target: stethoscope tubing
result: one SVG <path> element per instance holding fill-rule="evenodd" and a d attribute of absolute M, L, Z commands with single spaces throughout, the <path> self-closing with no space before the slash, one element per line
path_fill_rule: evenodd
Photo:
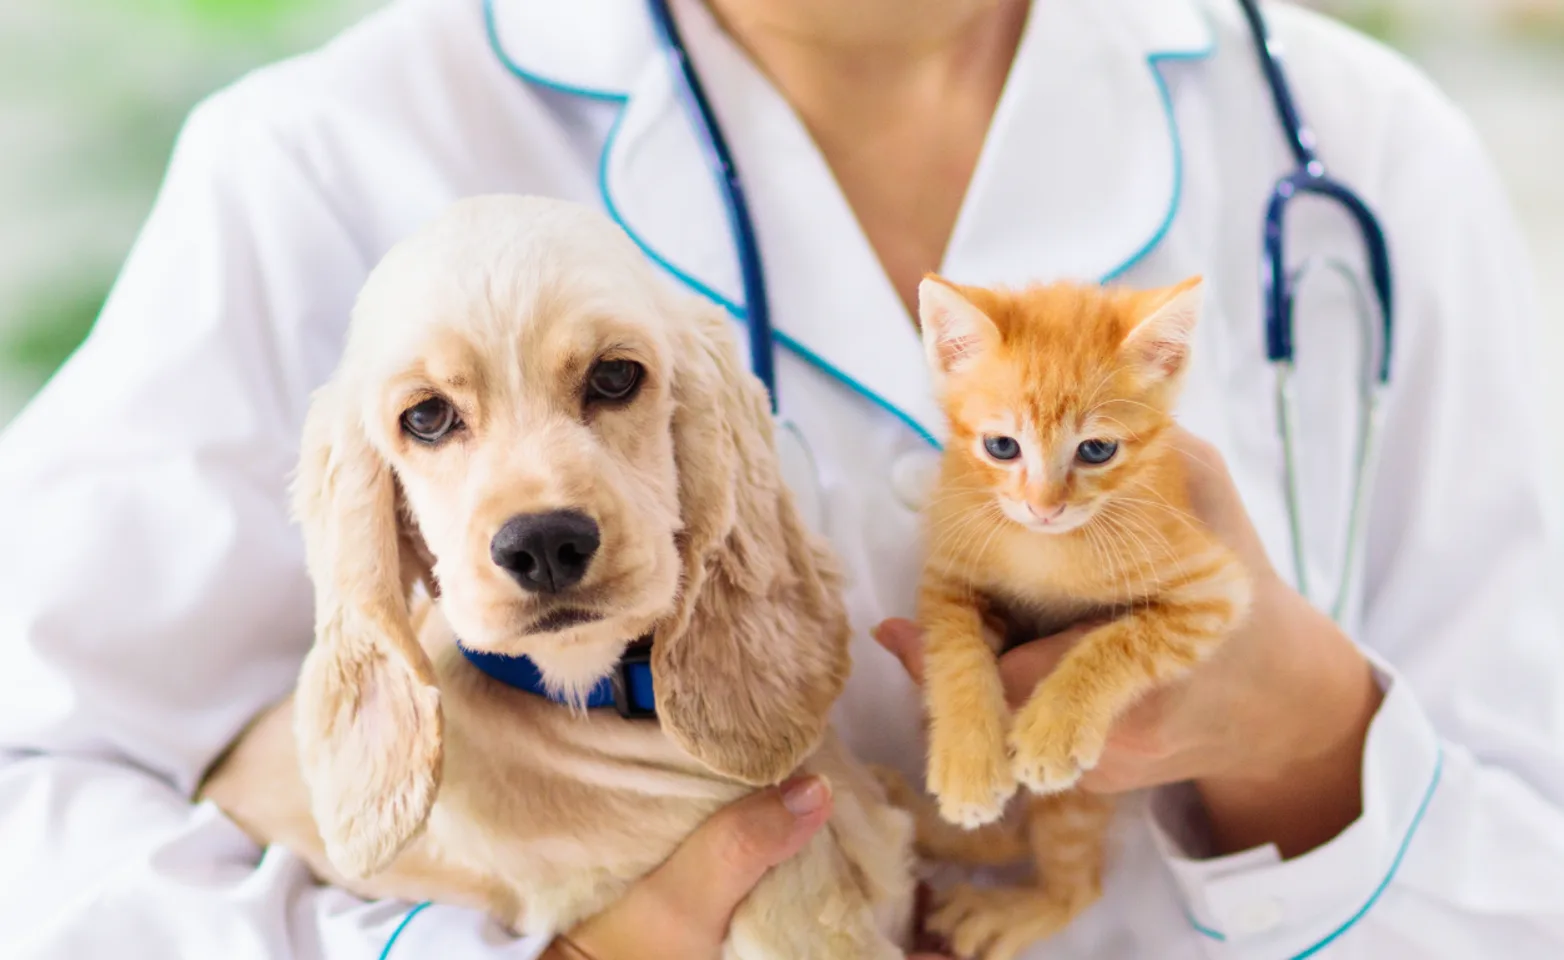
<path fill-rule="evenodd" d="M 1296 587 L 1303 596 L 1313 598 L 1306 553 L 1298 445 L 1299 427 L 1293 378 L 1297 366 L 1294 327 L 1296 292 L 1319 263 L 1313 259 L 1291 275 L 1287 269 L 1285 216 L 1293 199 L 1310 195 L 1333 201 L 1348 213 L 1360 236 L 1374 294 L 1372 304 L 1355 274 L 1336 261 L 1326 263 L 1351 286 L 1362 339 L 1362 361 L 1365 373 L 1359 385 L 1359 412 L 1354 443 L 1350 503 L 1335 592 L 1327 607 L 1334 620 L 1342 623 L 1363 542 L 1362 530 L 1373 473 L 1373 458 L 1381 423 L 1382 395 L 1388 386 L 1392 367 L 1394 304 L 1391 264 L 1383 228 L 1369 206 L 1350 188 L 1330 177 L 1317 151 L 1318 139 L 1301 114 L 1282 64 L 1282 49 L 1270 34 L 1257 0 L 1238 0 L 1251 32 L 1259 63 L 1296 168 L 1275 183 L 1266 207 L 1262 243 L 1262 289 L 1267 357 L 1274 369 L 1276 412 L 1283 459 L 1283 479 Z"/>
<path fill-rule="evenodd" d="M 1307 170 L 1320 164 L 1316 152 L 1316 138 L 1311 127 L 1304 122 L 1292 94 L 1290 83 L 1281 65 L 1283 56 L 1280 45 L 1270 35 L 1268 26 L 1259 8 L 1258 0 L 1239 0 L 1251 34 L 1282 130 L 1286 136 L 1299 168 Z M 1321 165 L 1318 172 L 1324 173 Z"/>
<path fill-rule="evenodd" d="M 1383 386 L 1390 380 L 1392 344 L 1393 293 L 1388 249 L 1376 216 L 1352 190 L 1322 174 L 1300 169 L 1276 183 L 1267 206 L 1263 243 L 1264 250 L 1263 293 L 1265 300 L 1267 357 L 1273 363 L 1293 363 L 1295 359 L 1294 324 L 1294 286 L 1286 275 L 1285 216 L 1289 203 L 1299 196 L 1312 194 L 1334 200 L 1353 218 L 1363 240 L 1365 256 L 1376 296 L 1377 316 L 1368 316 L 1365 322 L 1377 322 L 1380 333 L 1371 361 L 1375 364 L 1376 378 Z"/>
<path fill-rule="evenodd" d="M 757 236 L 743 184 L 719 122 L 669 8 L 668 0 L 648 0 L 648 6 L 669 65 L 680 82 L 676 84 L 681 100 L 720 184 L 724 205 L 740 267 L 744 297 L 743 310 L 748 335 L 751 370 L 767 389 L 773 414 L 780 410 L 775 371 L 775 340 L 770 315 L 770 304 Z"/>
<path fill-rule="evenodd" d="M 1339 259 L 1318 257 L 1306 261 L 1290 278 L 1290 287 L 1296 291 L 1315 270 L 1325 268 L 1340 277 L 1352 294 L 1354 313 L 1358 317 L 1364 368 L 1358 384 L 1359 406 L 1352 465 L 1353 483 L 1337 587 L 1329 603 L 1329 613 L 1338 624 L 1346 614 L 1349 597 L 1348 585 L 1354 580 L 1363 545 L 1361 530 L 1367 511 L 1368 492 L 1372 486 L 1373 458 L 1380 430 L 1385 386 L 1369 362 L 1377 345 L 1368 295 L 1356 274 Z M 1296 588 L 1304 597 L 1314 597 L 1304 545 L 1302 494 L 1300 483 L 1301 467 L 1297 459 L 1298 419 L 1294 380 L 1295 366 L 1289 359 L 1272 364 L 1275 376 L 1275 406 L 1283 458 L 1284 489 Z"/>

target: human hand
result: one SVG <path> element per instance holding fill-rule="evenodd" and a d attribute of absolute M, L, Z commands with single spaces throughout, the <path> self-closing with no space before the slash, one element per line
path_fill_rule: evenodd
<path fill-rule="evenodd" d="M 1382 696 L 1362 653 L 1332 622 L 1283 581 L 1274 570 L 1217 450 L 1179 428 L 1173 437 L 1186 465 L 1192 506 L 1199 519 L 1240 558 L 1255 580 L 1252 614 L 1210 660 L 1185 677 L 1156 690 L 1116 720 L 1099 765 L 1084 775 L 1079 786 L 1090 791 L 1114 793 L 1184 781 L 1194 781 L 1208 810 L 1213 842 L 1224 852 L 1274 841 L 1287 857 L 1324 844 L 1359 815 L 1362 742 Z M 1085 624 L 1007 651 L 1000 659 L 1001 676 L 1012 707 L 1026 701 L 1057 664 L 1096 624 Z M 921 682 L 922 633 L 908 620 L 888 620 L 876 630 L 876 638 Z"/>
<path fill-rule="evenodd" d="M 832 804 L 828 784 L 819 777 L 799 777 L 778 787 L 755 792 L 717 812 L 690 836 L 662 865 L 635 884 L 622 899 L 557 940 L 542 956 L 548 960 L 719 960 L 732 914 L 768 870 L 797 853 L 830 818 Z M 930 954 L 908 960 L 941 960 Z"/>

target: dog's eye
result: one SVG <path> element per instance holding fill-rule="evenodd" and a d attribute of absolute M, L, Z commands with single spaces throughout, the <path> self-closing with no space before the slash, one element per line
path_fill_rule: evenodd
<path fill-rule="evenodd" d="M 640 383 L 645 369 L 638 363 L 627 360 L 602 360 L 595 365 L 588 377 L 586 393 L 587 401 L 621 402 L 631 398 Z"/>
<path fill-rule="evenodd" d="M 426 443 L 434 443 L 449 434 L 459 423 L 455 408 L 445 400 L 437 397 L 425 400 L 402 413 L 401 424 L 403 429 L 417 439 Z"/>

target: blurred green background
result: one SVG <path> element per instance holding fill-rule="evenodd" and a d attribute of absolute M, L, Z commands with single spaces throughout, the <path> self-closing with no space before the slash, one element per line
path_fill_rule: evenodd
<path fill-rule="evenodd" d="M 381 3 L 377 0 L 0 0 L 0 425 L 4 424 L 85 336 L 154 197 L 181 121 L 198 99 L 258 65 L 313 46 Z"/>
<path fill-rule="evenodd" d="M 261 63 L 314 46 L 383 0 L 0 0 L 0 299 L 0 426 L 8 420 L 85 335 L 155 193 L 178 125 L 196 99 Z M 1554 354 L 1564 347 L 1564 107 L 1564 0 L 1307 0 L 1398 47 L 1423 64 L 1470 113 L 1499 161 L 1522 218 L 1543 284 L 1545 316 Z M 1556 400 L 1564 413 L 1563 384 Z"/>

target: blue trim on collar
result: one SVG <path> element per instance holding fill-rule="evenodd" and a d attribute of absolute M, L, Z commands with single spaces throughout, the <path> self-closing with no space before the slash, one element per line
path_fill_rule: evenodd
<path fill-rule="evenodd" d="M 774 330 L 776 341 L 853 391 L 896 418 L 937 451 L 943 450 L 942 444 L 921 425 L 898 407 L 871 391 L 797 340 L 780 330 Z"/>
<path fill-rule="evenodd" d="M 1215 54 L 1217 46 L 1215 29 L 1208 25 L 1211 38 L 1208 46 L 1200 51 L 1154 53 L 1146 58 L 1157 83 L 1173 147 L 1174 160 L 1173 187 L 1169 208 L 1161 225 L 1154 235 L 1124 263 L 1103 276 L 1100 283 L 1107 285 L 1119 279 L 1159 246 L 1169 233 L 1182 205 L 1184 181 L 1184 149 L 1169 86 L 1161 68 L 1164 62 L 1199 62 Z"/>
<path fill-rule="evenodd" d="M 500 42 L 494 10 L 494 0 L 483 0 L 483 10 L 486 32 L 490 46 L 502 64 L 512 73 L 521 79 L 557 93 L 622 104 L 629 98 L 626 93 L 569 85 L 522 69 L 509 58 Z"/>
<path fill-rule="evenodd" d="M 630 93 L 572 86 L 523 69 L 509 57 L 500 41 L 494 15 L 494 0 L 482 0 L 489 46 L 500 63 L 517 78 L 551 91 L 614 104 L 620 108 L 604 140 L 598 163 L 598 191 L 605 210 L 648 258 L 688 288 L 716 304 L 742 323 L 748 319 L 744 306 L 729 299 L 671 263 L 628 226 L 618 210 L 608 189 L 607 166 Z M 1160 68 L 1163 63 L 1201 61 L 1211 56 L 1217 48 L 1216 32 L 1208 23 L 1210 43 L 1204 50 L 1155 52 L 1145 57 L 1158 85 L 1174 151 L 1174 186 L 1166 216 L 1157 231 L 1133 256 L 1100 279 L 1105 285 L 1121 278 L 1155 250 L 1168 235 L 1181 207 L 1183 192 L 1183 144 L 1169 88 Z M 937 451 L 942 449 L 941 443 L 904 411 L 780 330 L 775 330 L 776 343 L 896 418 Z"/>
<path fill-rule="evenodd" d="M 615 667 L 614 674 L 601 680 L 581 698 L 573 698 L 550 689 L 537 665 L 527 656 L 512 656 L 473 650 L 458 642 L 457 647 L 470 664 L 494 680 L 524 692 L 542 697 L 558 704 L 586 709 L 615 708 L 625 717 L 653 717 L 657 713 L 649 644 L 631 648 Z"/>

